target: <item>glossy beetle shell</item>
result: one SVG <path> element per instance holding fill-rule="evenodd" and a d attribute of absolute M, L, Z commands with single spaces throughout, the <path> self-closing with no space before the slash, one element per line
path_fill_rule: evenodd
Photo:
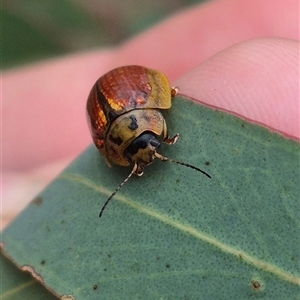
<path fill-rule="evenodd" d="M 128 158 L 124 156 L 124 151 L 131 143 L 136 138 L 142 133 L 146 131 L 152 132 L 157 136 L 161 136 L 167 140 L 167 130 L 165 121 L 162 115 L 158 109 L 169 109 L 171 106 L 172 89 L 167 78 L 163 73 L 140 66 L 123 66 L 115 69 L 105 74 L 97 80 L 90 93 L 87 102 L 87 113 L 90 129 L 94 143 L 106 160 L 110 166 L 109 162 L 124 166 L 129 165 Z"/>

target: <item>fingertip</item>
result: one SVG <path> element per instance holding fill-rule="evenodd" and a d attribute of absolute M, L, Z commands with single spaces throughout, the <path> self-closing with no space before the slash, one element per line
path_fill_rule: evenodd
<path fill-rule="evenodd" d="M 294 41 L 285 39 L 260 39 L 249 41 L 235 45 L 221 52 L 209 59 L 180 78 L 174 83 L 180 87 L 180 93 L 201 102 L 232 112 L 252 121 L 263 124 L 288 136 L 299 139 L 299 112 L 298 51 L 299 43 Z"/>

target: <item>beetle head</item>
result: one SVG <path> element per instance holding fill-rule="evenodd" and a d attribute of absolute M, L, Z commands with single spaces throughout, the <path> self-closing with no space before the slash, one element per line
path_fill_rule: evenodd
<path fill-rule="evenodd" d="M 124 152 L 125 157 L 127 158 L 129 162 L 132 162 L 137 165 L 137 167 L 134 173 L 139 176 L 142 176 L 143 174 L 144 167 L 152 163 L 156 157 L 156 149 L 161 145 L 154 134 L 150 132 L 145 132 L 138 137 L 128 146 Z"/>

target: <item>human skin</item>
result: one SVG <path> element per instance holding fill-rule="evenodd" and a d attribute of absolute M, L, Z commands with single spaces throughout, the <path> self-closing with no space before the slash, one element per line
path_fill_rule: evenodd
<path fill-rule="evenodd" d="M 3 113 L 2 130 L 2 226 L 8 224 L 39 190 L 43 187 L 74 158 L 92 142 L 86 122 L 85 113 L 85 105 L 88 93 L 97 78 L 114 67 L 132 64 L 137 64 L 160 70 L 167 74 L 172 84 L 180 87 L 180 93 L 197 101 L 226 110 L 254 122 L 260 123 L 290 138 L 300 140 L 299 127 L 299 5 L 297 0 L 242 0 L 218 0 L 205 3 L 181 12 L 135 37 L 118 47 L 67 56 L 4 72 L 2 76 L 2 109 Z"/>

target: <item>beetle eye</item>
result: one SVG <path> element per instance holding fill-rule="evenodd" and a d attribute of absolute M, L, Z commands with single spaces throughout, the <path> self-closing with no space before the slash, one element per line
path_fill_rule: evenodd
<path fill-rule="evenodd" d="M 160 144 L 158 141 L 154 136 L 150 141 L 149 139 L 150 144 L 156 149 L 157 148 L 159 148 Z"/>

